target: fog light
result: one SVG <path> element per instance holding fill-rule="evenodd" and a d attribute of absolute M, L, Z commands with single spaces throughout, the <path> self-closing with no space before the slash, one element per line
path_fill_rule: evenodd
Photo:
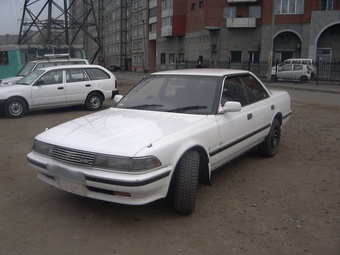
<path fill-rule="evenodd" d="M 127 192 L 114 191 L 114 194 L 120 196 L 131 197 L 131 194 Z"/>

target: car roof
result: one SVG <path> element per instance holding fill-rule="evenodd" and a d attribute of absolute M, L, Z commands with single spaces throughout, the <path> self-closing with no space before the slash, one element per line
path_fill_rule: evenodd
<path fill-rule="evenodd" d="M 42 70 L 46 71 L 55 70 L 63 69 L 80 68 L 99 68 L 103 70 L 107 70 L 101 66 L 97 65 L 93 65 L 79 64 L 75 64 L 73 65 L 61 65 L 55 66 L 43 67 L 35 70 Z"/>
<path fill-rule="evenodd" d="M 150 74 L 153 75 L 187 75 L 206 76 L 222 76 L 238 74 L 247 74 L 251 73 L 251 72 L 243 70 L 231 69 L 220 69 L 202 68 L 198 68 L 196 69 L 190 69 L 170 70 L 157 72 Z"/>

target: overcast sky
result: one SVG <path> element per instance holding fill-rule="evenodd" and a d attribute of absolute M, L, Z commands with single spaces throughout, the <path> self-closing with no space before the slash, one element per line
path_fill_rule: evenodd
<path fill-rule="evenodd" d="M 21 23 L 22 13 L 25 1 L 26 0 L 0 0 L 0 35 L 10 34 L 14 35 L 19 34 L 20 27 Z M 30 0 L 30 6 L 28 6 L 35 15 L 37 15 L 41 9 L 43 5 L 48 1 L 46 0 L 35 0 Z M 63 0 L 54 0 L 54 2 L 62 6 L 63 4 Z M 44 12 L 48 12 L 45 7 Z M 52 17 L 53 15 L 53 8 L 52 10 Z M 41 19 L 44 16 L 40 16 Z M 47 17 L 47 13 L 46 14 L 45 18 Z M 29 21 L 32 22 L 31 18 Z"/>

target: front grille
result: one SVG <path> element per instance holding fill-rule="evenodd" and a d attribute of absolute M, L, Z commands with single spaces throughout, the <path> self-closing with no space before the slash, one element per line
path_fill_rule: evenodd
<path fill-rule="evenodd" d="M 52 152 L 52 158 L 56 160 L 64 162 L 69 164 L 81 166 L 86 167 L 92 167 L 95 158 L 95 154 L 83 151 L 66 148 L 55 146 L 54 145 Z"/>

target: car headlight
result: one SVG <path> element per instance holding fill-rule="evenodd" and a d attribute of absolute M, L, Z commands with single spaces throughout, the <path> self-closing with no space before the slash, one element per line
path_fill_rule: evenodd
<path fill-rule="evenodd" d="M 134 158 L 123 157 L 119 157 L 103 155 L 96 155 L 95 160 L 93 166 L 96 167 L 109 169 L 113 170 L 130 171 L 130 172 L 137 171 L 144 171 L 153 169 L 161 166 L 161 163 L 156 157 L 150 156 Z"/>
<path fill-rule="evenodd" d="M 52 149 L 53 149 L 53 145 L 39 141 L 40 140 L 35 140 L 33 144 L 33 151 L 40 154 L 50 157 L 51 157 Z"/>

